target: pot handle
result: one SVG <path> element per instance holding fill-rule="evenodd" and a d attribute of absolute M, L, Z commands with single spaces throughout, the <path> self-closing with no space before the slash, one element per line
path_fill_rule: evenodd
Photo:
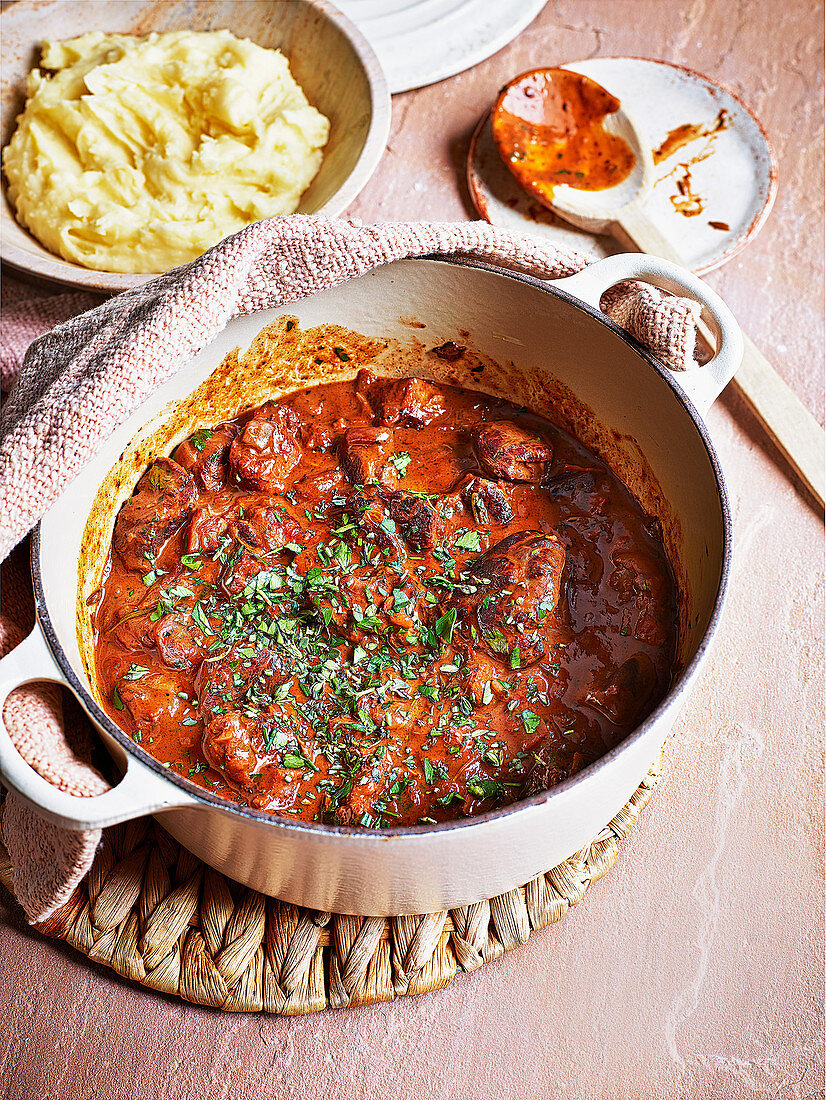
<path fill-rule="evenodd" d="M 99 795 L 81 796 L 62 791 L 34 770 L 17 750 L 6 727 L 3 715 L 6 699 L 16 688 L 33 681 L 48 681 L 71 687 L 58 666 L 38 624 L 32 633 L 0 662 L 0 781 L 23 798 L 42 816 L 59 825 L 72 830 L 97 829 L 174 807 L 201 804 L 194 797 L 170 784 L 131 754 L 125 752 L 126 772 L 117 786 Z"/>
<path fill-rule="evenodd" d="M 583 302 L 598 309 L 603 292 L 619 282 L 630 279 L 640 279 L 672 293 L 691 297 L 700 302 L 718 350 L 710 363 L 684 371 L 670 371 L 671 377 L 703 416 L 737 371 L 743 355 L 743 337 L 734 316 L 718 295 L 705 283 L 692 273 L 673 263 L 655 256 L 639 253 L 628 253 L 612 256 L 595 262 L 573 276 L 554 281 L 554 286 L 566 291 Z"/>

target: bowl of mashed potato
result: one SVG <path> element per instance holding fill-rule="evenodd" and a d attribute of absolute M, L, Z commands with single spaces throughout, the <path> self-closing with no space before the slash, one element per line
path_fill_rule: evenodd
<path fill-rule="evenodd" d="M 260 219 L 295 212 L 340 215 L 367 182 L 383 153 L 390 120 L 389 93 L 376 57 L 356 28 L 324 0 L 289 0 L 283 3 L 188 4 L 183 2 L 80 6 L 68 0 L 48 5 L 48 24 L 39 4 L 21 0 L 3 14 L 3 202 L 0 253 L 7 264 L 42 278 L 104 291 L 120 291 L 193 259 L 225 237 Z"/>

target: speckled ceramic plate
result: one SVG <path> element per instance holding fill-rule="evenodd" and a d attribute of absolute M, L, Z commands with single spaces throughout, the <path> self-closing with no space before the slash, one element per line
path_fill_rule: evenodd
<path fill-rule="evenodd" d="M 337 0 L 337 6 L 359 27 L 373 47 L 382 65 L 392 93 L 397 93 L 431 84 L 463 71 L 488 58 L 515 38 L 545 6 L 546 0 Z"/>
<path fill-rule="evenodd" d="M 654 186 L 645 207 L 657 227 L 672 240 L 694 272 L 703 273 L 722 265 L 735 255 L 762 226 L 774 201 L 777 184 L 777 165 L 767 136 L 757 117 L 727 88 L 689 69 L 664 62 L 633 58 L 597 58 L 564 66 L 594 78 L 622 101 L 649 139 L 655 161 Z M 521 189 L 500 158 L 491 136 L 490 121 L 486 114 L 473 136 L 468 161 L 468 187 L 479 213 L 491 223 L 601 257 L 624 250 L 612 237 L 592 235 L 569 226 Z"/>

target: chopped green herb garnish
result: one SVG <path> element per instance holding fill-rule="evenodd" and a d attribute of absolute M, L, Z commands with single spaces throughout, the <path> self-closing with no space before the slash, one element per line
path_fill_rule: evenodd
<path fill-rule="evenodd" d="M 458 549 L 463 549 L 478 552 L 481 550 L 481 543 L 480 532 L 473 530 L 467 530 L 460 534 L 453 542 L 453 546 Z"/>
<path fill-rule="evenodd" d="M 456 608 L 451 608 L 447 613 L 436 620 L 435 627 L 435 632 L 447 642 L 451 641 L 457 618 L 457 612 Z"/>
<path fill-rule="evenodd" d="M 190 442 L 197 451 L 202 451 L 207 440 L 214 434 L 212 429 L 197 429 L 190 437 Z"/>
<path fill-rule="evenodd" d="M 394 467 L 400 479 L 405 477 L 407 469 L 411 461 L 411 457 L 408 452 L 402 451 L 394 454 L 390 457 L 390 461 Z"/>
<path fill-rule="evenodd" d="M 147 667 L 132 663 L 123 675 L 123 679 L 129 681 L 136 681 L 147 675 L 149 671 Z"/>
<path fill-rule="evenodd" d="M 212 636 L 214 632 L 211 627 L 199 600 L 193 607 L 191 613 L 192 620 L 193 620 L 205 636 Z"/>
<path fill-rule="evenodd" d="M 529 734 L 533 733 L 541 721 L 540 716 L 532 711 L 526 709 L 522 711 L 521 715 L 523 724 L 526 731 Z"/>

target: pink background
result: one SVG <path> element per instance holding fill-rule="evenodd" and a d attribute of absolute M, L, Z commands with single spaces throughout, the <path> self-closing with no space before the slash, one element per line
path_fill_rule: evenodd
<path fill-rule="evenodd" d="M 737 395 L 729 392 L 712 409 L 708 422 L 728 479 L 735 526 L 734 568 L 725 618 L 709 662 L 667 748 L 665 781 L 624 846 L 618 864 L 561 923 L 533 936 L 522 949 L 441 991 L 368 1009 L 291 1019 L 222 1014 L 193 1007 L 134 986 L 27 928 L 5 890 L 0 898 L 0 1080 L 7 1100 L 95 1097 L 319 1100 L 367 1096 L 371 1100 L 573 1098 L 811 1098 L 823 1096 L 822 979 L 823 922 L 822 839 L 823 521 L 802 490 L 791 482 Z M 752 106 L 767 128 L 781 166 L 777 206 L 758 239 L 708 282 L 729 302 L 748 333 L 821 422 L 823 417 L 822 6 L 805 0 L 667 3 L 662 0 L 557 0 L 511 45 L 477 68 L 437 85 L 394 98 L 390 146 L 375 177 L 349 212 L 366 220 L 471 218 L 462 180 L 469 133 L 506 79 L 530 67 L 602 55 L 648 55 L 686 64 L 728 84 Z"/>

